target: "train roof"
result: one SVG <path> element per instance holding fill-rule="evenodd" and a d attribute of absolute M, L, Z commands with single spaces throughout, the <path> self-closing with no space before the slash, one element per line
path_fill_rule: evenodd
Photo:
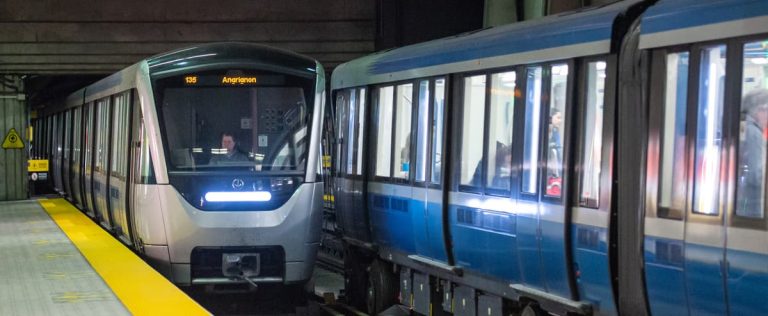
<path fill-rule="evenodd" d="M 628 0 L 611 4 L 529 21 L 491 28 L 381 52 L 354 60 L 337 67 L 332 76 L 332 88 L 341 88 L 380 82 L 402 80 L 454 72 L 470 71 L 501 66 L 608 53 L 611 49 L 612 32 L 616 18 L 640 1 Z"/>
<path fill-rule="evenodd" d="M 209 67 L 220 67 L 224 65 L 229 65 L 236 67 L 240 65 L 246 66 L 257 66 L 263 69 L 292 73 L 303 76 L 311 77 L 316 75 L 317 61 L 311 58 L 289 51 L 257 44 L 232 42 L 216 43 L 203 44 L 176 50 L 148 58 L 147 62 L 151 76 L 165 76 L 179 71 L 202 70 Z"/>
<path fill-rule="evenodd" d="M 660 0 L 643 14 L 641 24 L 640 48 L 647 48 L 668 46 L 713 40 L 745 35 L 756 34 L 768 32 L 768 1 L 764 0 Z"/>

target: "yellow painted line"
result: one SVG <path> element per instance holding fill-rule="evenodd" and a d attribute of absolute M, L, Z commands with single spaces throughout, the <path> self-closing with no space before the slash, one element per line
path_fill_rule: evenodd
<path fill-rule="evenodd" d="M 45 210 L 80 251 L 94 269 L 133 315 L 210 315 L 210 313 L 139 258 L 135 254 L 70 204 L 65 199 L 40 200 L 39 202 Z"/>

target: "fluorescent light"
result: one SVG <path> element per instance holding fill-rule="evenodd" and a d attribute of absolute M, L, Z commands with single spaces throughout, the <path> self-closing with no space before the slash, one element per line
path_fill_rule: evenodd
<path fill-rule="evenodd" d="M 206 192 L 205 197 L 206 201 L 211 202 L 259 202 L 270 201 L 272 196 L 270 192 L 260 191 L 253 191 L 249 192 Z"/>

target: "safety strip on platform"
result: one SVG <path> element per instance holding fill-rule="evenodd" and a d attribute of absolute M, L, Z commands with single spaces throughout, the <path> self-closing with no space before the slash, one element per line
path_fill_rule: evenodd
<path fill-rule="evenodd" d="M 130 312 L 134 315 L 210 315 L 210 313 L 147 264 L 125 246 L 64 199 L 57 199 L 39 200 L 40 204 L 72 242 Z"/>

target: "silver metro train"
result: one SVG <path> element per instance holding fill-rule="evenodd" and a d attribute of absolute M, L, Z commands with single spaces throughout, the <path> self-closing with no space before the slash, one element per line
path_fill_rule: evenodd
<path fill-rule="evenodd" d="M 176 284 L 302 284 L 311 278 L 319 241 L 323 188 L 319 174 L 320 140 L 325 90 L 325 71 L 317 61 L 291 52 L 245 43 L 219 43 L 195 46 L 148 58 L 72 94 L 59 104 L 46 107 L 35 125 L 43 139 L 39 154 L 51 160 L 53 184 L 56 190 L 126 244 L 145 256 L 147 261 Z"/>

